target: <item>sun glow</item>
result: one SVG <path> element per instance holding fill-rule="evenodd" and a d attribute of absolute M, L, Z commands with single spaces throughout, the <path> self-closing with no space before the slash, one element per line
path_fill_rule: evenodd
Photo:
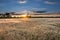
<path fill-rule="evenodd" d="M 26 13 L 25 15 L 21 15 L 21 17 L 26 18 L 27 18 L 27 17 Z"/>
<path fill-rule="evenodd" d="M 25 14 L 20 16 L 23 18 L 30 18 L 32 16 Z"/>
<path fill-rule="evenodd" d="M 22 15 L 21 16 L 23 21 L 29 21 L 30 17 L 30 15 L 24 14 Z"/>
<path fill-rule="evenodd" d="M 20 16 L 22 17 L 22 21 L 28 21 L 29 19 L 29 17 L 25 14 Z"/>

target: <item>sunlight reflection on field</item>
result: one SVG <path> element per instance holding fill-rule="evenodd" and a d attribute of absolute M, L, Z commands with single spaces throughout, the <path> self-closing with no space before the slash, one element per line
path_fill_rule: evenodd
<path fill-rule="evenodd" d="M 30 19 L 28 18 L 23 18 L 20 20 L 24 21 L 28 21 Z"/>

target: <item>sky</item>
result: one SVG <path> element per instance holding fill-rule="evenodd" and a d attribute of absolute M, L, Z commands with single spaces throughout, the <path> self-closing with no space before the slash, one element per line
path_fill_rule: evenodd
<path fill-rule="evenodd" d="M 54 12 L 60 12 L 60 0 L 0 0 L 0 12 L 17 12 L 25 10 L 29 10 L 40 11 L 47 11 L 47 13 Z"/>

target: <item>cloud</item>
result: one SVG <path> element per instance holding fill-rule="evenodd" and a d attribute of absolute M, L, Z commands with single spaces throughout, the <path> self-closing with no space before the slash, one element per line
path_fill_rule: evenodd
<path fill-rule="evenodd" d="M 20 0 L 19 3 L 22 4 L 26 3 L 28 1 L 26 0 Z"/>
<path fill-rule="evenodd" d="M 42 10 L 47 10 L 47 8 L 34 8 L 31 10 L 39 10 L 44 11 Z"/>
<path fill-rule="evenodd" d="M 44 1 L 44 3 L 49 4 L 56 4 L 56 2 Z"/>

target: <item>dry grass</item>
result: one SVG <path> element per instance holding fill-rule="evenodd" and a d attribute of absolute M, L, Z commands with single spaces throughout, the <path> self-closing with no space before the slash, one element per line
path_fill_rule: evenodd
<path fill-rule="evenodd" d="M 27 19 L 23 18 L 25 19 L 0 19 L 0 40 L 60 40 L 60 18 L 25 18 Z"/>

